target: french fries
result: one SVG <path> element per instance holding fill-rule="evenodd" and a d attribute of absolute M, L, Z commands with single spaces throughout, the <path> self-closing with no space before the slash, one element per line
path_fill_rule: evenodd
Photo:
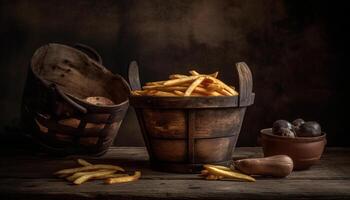
<path fill-rule="evenodd" d="M 184 96 L 184 92 L 183 92 L 179 90 L 174 90 L 174 93 L 180 96 Z"/>
<path fill-rule="evenodd" d="M 239 94 L 235 91 L 235 90 L 224 83 L 218 79 L 214 78 L 210 76 L 207 77 L 214 82 L 212 83 L 215 84 L 216 84 L 221 86 L 230 93 L 233 95 L 231 96 L 235 96 Z"/>
<path fill-rule="evenodd" d="M 212 167 L 223 170 L 228 171 L 235 171 L 230 168 L 225 166 L 219 165 L 213 165 L 207 164 L 203 166 L 205 167 L 203 168 Z M 208 169 L 207 171 L 206 169 L 207 173 L 209 173 Z"/>
<path fill-rule="evenodd" d="M 115 170 L 98 170 L 96 171 L 80 172 L 75 173 L 72 175 L 68 177 L 66 177 L 66 180 L 73 182 L 77 179 L 81 177 L 86 175 L 90 175 L 98 172 L 111 172 L 106 174 L 107 175 L 108 175 L 112 174 L 116 172 Z"/>
<path fill-rule="evenodd" d="M 106 169 L 120 171 L 124 172 L 125 170 L 122 168 L 118 166 L 112 165 L 100 164 L 96 164 L 98 165 L 92 165 L 86 166 L 75 168 L 61 170 L 55 173 L 56 174 L 58 175 L 63 174 L 72 174 L 77 172 L 88 171 L 96 170 L 101 169 Z"/>
<path fill-rule="evenodd" d="M 103 176 L 112 174 L 116 171 L 98 171 L 96 172 L 95 172 L 81 176 L 73 181 L 73 183 L 78 185 L 83 183 L 90 179 L 100 177 L 98 176 Z"/>
<path fill-rule="evenodd" d="M 142 88 L 144 90 L 135 90 L 131 92 L 132 95 L 137 96 L 156 96 L 173 97 L 177 97 L 204 96 L 237 96 L 238 92 L 232 87 L 227 85 L 217 78 L 218 72 L 210 74 L 201 74 L 194 70 L 189 71 L 190 75 L 176 74 L 172 74 L 169 76 L 169 80 L 150 82 L 146 83 Z"/>
<path fill-rule="evenodd" d="M 164 82 L 163 85 L 166 86 L 174 86 L 179 85 L 183 83 L 186 83 L 191 82 L 197 79 L 200 76 L 191 76 L 187 77 L 181 78 L 169 80 Z"/>
<path fill-rule="evenodd" d="M 105 183 L 108 184 L 122 183 L 134 181 L 138 180 L 141 176 L 141 172 L 140 171 L 136 171 L 134 175 L 130 176 L 121 177 L 113 178 L 109 178 L 105 180 Z"/>
<path fill-rule="evenodd" d="M 93 178 L 97 180 L 98 179 L 102 179 L 103 180 L 108 178 L 112 178 L 123 177 L 128 176 L 128 174 L 108 174 L 110 175 L 101 176 Z"/>
<path fill-rule="evenodd" d="M 189 86 L 185 92 L 184 96 L 190 96 L 194 89 L 200 84 L 201 84 L 201 83 L 204 79 L 204 77 L 200 77 L 198 78 Z"/>
<path fill-rule="evenodd" d="M 74 184 L 79 185 L 87 181 L 92 180 L 105 180 L 106 183 L 110 184 L 114 183 L 134 181 L 140 178 L 141 174 L 139 171 L 135 172 L 135 175 L 131 176 L 125 173 L 117 173 L 126 171 L 120 167 L 115 165 L 97 164 L 93 164 L 82 159 L 77 159 L 77 163 L 83 167 L 72 168 L 70 169 L 65 169 L 55 172 L 54 174 L 61 178 L 63 178 L 73 183 Z"/>
<path fill-rule="evenodd" d="M 255 182 L 255 179 L 252 177 L 241 173 L 237 171 L 231 169 L 227 167 L 218 165 L 210 165 L 208 164 L 203 166 L 204 168 L 204 170 L 202 170 L 200 176 L 204 176 L 206 180 L 214 180 L 229 179 L 243 181 L 251 182 Z"/>

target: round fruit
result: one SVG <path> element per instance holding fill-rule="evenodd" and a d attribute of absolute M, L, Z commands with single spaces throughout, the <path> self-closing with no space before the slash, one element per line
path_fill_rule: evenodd
<path fill-rule="evenodd" d="M 274 122 L 272 128 L 273 134 L 279 135 L 281 134 L 280 132 L 281 128 L 285 128 L 291 130 L 292 128 L 292 127 L 291 123 L 285 120 L 278 120 Z"/>
<path fill-rule="evenodd" d="M 301 127 L 299 126 L 305 123 L 305 121 L 301 118 L 297 118 L 299 119 L 295 119 L 292 123 L 292 125 L 294 125 L 296 127 Z"/>
<path fill-rule="evenodd" d="M 322 135 L 321 128 L 321 127 L 317 122 L 313 121 L 308 121 L 310 122 L 305 122 L 305 123 L 301 125 L 297 133 L 297 136 L 302 137 L 313 137 Z"/>
<path fill-rule="evenodd" d="M 291 138 L 295 138 L 295 134 L 292 130 L 285 128 L 281 128 L 280 131 L 279 130 L 281 136 L 290 137 Z"/>
<path fill-rule="evenodd" d="M 303 119 L 299 118 L 297 119 L 295 119 L 292 123 L 293 128 L 292 126 L 292 128 L 295 133 L 298 133 L 301 125 L 305 123 L 305 121 Z"/>

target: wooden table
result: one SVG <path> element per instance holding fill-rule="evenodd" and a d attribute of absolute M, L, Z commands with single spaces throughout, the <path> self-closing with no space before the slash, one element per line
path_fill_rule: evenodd
<path fill-rule="evenodd" d="M 128 147 L 111 148 L 107 154 L 101 157 L 95 158 L 85 157 L 90 161 L 96 163 L 111 163 L 121 165 L 131 171 L 139 168 L 142 172 L 142 179 L 136 182 L 114 185 L 105 185 L 100 181 L 95 181 L 77 186 L 72 185 L 60 179 L 53 177 L 52 173 L 63 168 L 73 167 L 77 165 L 75 161 L 76 157 L 54 158 L 46 156 L 37 156 L 21 154 L 11 155 L 3 153 L 0 163 L 0 199 L 85 199 L 167 199 L 271 199 L 275 198 L 284 199 L 350 199 L 350 148 L 327 148 L 320 163 L 309 170 L 294 172 L 287 178 L 282 179 L 264 178 L 258 178 L 257 182 L 253 183 L 226 181 L 207 181 L 194 174 L 175 174 L 153 171 L 149 167 L 148 156 L 144 148 Z M 234 153 L 233 158 L 253 157 L 262 156 L 261 148 L 237 148 Z"/>

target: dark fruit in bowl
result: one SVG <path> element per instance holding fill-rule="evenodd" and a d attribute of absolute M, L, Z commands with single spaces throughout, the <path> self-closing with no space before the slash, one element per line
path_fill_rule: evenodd
<path fill-rule="evenodd" d="M 282 128 L 277 132 L 280 133 L 275 135 L 278 135 L 286 137 L 295 138 L 295 133 L 291 130 L 286 128 Z"/>
<path fill-rule="evenodd" d="M 273 134 L 280 135 L 281 135 L 281 129 L 283 128 L 291 130 L 292 128 L 292 124 L 289 122 L 285 120 L 278 120 L 274 122 L 272 128 Z"/>
<path fill-rule="evenodd" d="M 292 125 L 296 126 L 294 127 L 299 127 L 306 122 L 301 118 L 297 118 L 299 119 L 295 119 L 292 123 Z"/>
<path fill-rule="evenodd" d="M 297 118 L 299 119 L 295 119 L 292 123 L 292 128 L 294 132 L 294 133 L 298 133 L 301 125 L 305 123 L 305 121 L 301 118 Z"/>
<path fill-rule="evenodd" d="M 318 162 L 324 150 L 324 148 L 327 142 L 325 133 L 318 137 L 298 137 L 292 138 L 276 136 L 277 135 L 272 134 L 272 128 L 266 129 L 261 129 L 261 142 L 263 149 L 264 155 L 265 157 L 277 155 L 287 155 L 292 158 L 294 165 L 293 170 L 300 170 L 307 169 Z"/>
<path fill-rule="evenodd" d="M 304 124 L 300 125 L 299 130 L 297 132 L 297 136 L 300 137 L 313 137 L 320 136 L 322 135 L 321 128 L 321 127 L 317 122 L 313 121 L 308 121 L 310 122 L 305 122 Z"/>

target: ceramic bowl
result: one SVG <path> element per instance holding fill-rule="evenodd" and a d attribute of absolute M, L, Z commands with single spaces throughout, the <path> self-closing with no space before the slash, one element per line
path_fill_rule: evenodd
<path fill-rule="evenodd" d="M 307 169 L 318 162 L 323 152 L 327 142 L 325 133 L 322 133 L 322 135 L 317 137 L 298 137 L 292 138 L 281 136 L 271 134 L 273 133 L 271 128 L 261 129 L 261 142 L 263 149 L 264 155 L 265 157 L 269 156 L 278 155 L 287 155 L 291 157 L 294 163 L 294 170 L 302 170 Z"/>

